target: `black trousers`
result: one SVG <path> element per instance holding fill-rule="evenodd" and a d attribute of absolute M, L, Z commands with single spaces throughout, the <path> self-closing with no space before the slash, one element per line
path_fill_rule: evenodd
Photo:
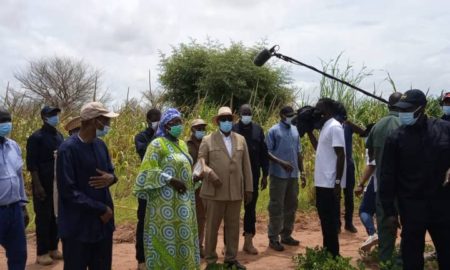
<path fill-rule="evenodd" d="M 401 235 L 402 239 L 401 244 L 403 267 L 407 270 L 424 270 L 424 259 L 423 254 L 424 252 L 426 231 L 428 231 L 433 241 L 436 251 L 438 259 L 439 269 L 444 270 L 450 269 L 450 220 L 438 221 L 433 222 L 417 221 L 417 217 L 409 217 L 401 216 L 402 230 Z"/>
<path fill-rule="evenodd" d="M 338 227 L 338 220 L 336 215 L 338 207 L 338 199 L 332 188 L 328 188 L 316 187 L 316 205 L 321 223 L 322 232 L 323 238 L 323 246 L 334 256 L 339 256 L 339 250 Z"/>
<path fill-rule="evenodd" d="M 244 234 L 250 234 L 255 235 L 256 233 L 256 205 L 258 197 L 258 189 L 254 189 L 252 197 L 252 201 L 247 205 L 245 205 L 244 224 Z"/>
<path fill-rule="evenodd" d="M 138 221 L 136 231 L 136 242 L 135 246 L 136 250 L 136 260 L 140 263 L 144 263 L 145 261 L 144 247 L 143 240 L 144 223 L 146 208 L 146 200 L 142 199 L 138 199 L 138 206 L 137 215 Z"/>
<path fill-rule="evenodd" d="M 63 252 L 64 260 L 64 270 L 110 270 L 112 267 L 112 234 L 104 239 L 98 242 L 93 243 L 89 243 L 81 242 L 76 239 L 62 239 Z"/>
<path fill-rule="evenodd" d="M 54 215 L 53 194 L 46 191 L 47 195 L 44 201 L 33 198 L 33 203 L 35 214 L 36 235 L 37 249 L 37 256 L 44 255 L 53 250 L 57 250 L 59 241 L 55 213 Z"/>
<path fill-rule="evenodd" d="M 344 215 L 345 222 L 345 226 L 349 226 L 353 225 L 354 203 L 354 198 L 355 176 L 355 168 L 354 164 L 348 164 L 347 162 L 346 181 L 346 188 L 343 189 L 344 199 L 345 214 Z M 341 203 L 340 205 L 341 196 L 339 196 L 338 213 L 338 220 L 339 218 L 338 228 L 342 227 L 341 226 L 341 221 L 340 217 L 341 209 Z"/>

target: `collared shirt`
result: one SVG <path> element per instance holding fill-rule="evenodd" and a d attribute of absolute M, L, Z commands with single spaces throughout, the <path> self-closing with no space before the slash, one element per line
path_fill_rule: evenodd
<path fill-rule="evenodd" d="M 297 179 L 299 174 L 298 161 L 298 157 L 301 152 L 301 146 L 298 132 L 295 126 L 280 122 L 269 129 L 269 131 L 266 140 L 267 148 L 270 153 L 278 158 L 288 162 L 292 165 L 294 169 L 290 173 L 283 169 L 279 164 L 270 161 L 269 174 L 278 178 L 286 179 L 291 178 Z"/>
<path fill-rule="evenodd" d="M 233 126 L 233 131 L 241 135 L 245 138 L 248 148 L 252 169 L 252 174 L 254 179 L 259 179 L 261 170 L 264 177 L 268 175 L 269 166 L 269 162 L 268 151 L 263 130 L 259 125 L 253 122 L 247 125 L 245 125 L 240 121 Z"/>
<path fill-rule="evenodd" d="M 372 149 L 374 154 L 375 163 L 381 166 L 382 162 L 382 158 L 386 139 L 389 135 L 401 125 L 400 121 L 398 117 L 398 112 L 391 111 L 388 116 L 386 116 L 379 120 L 373 127 L 368 136 L 366 143 L 366 149 Z M 376 173 L 377 179 L 380 180 L 380 171 L 382 170 L 377 170 Z M 380 181 L 378 181 L 378 185 L 377 190 L 379 190 Z"/>
<path fill-rule="evenodd" d="M 136 151 L 138 154 L 141 160 L 142 161 L 148 146 L 150 143 L 154 138 L 155 133 L 153 129 L 150 127 L 135 136 L 135 145 Z"/>
<path fill-rule="evenodd" d="M 343 147 L 345 153 L 345 141 L 344 130 L 341 124 L 333 118 L 326 121 L 320 132 L 316 153 L 314 175 L 315 187 L 334 188 L 336 184 L 337 176 L 336 166 L 337 162 L 337 156 L 334 147 Z M 346 184 L 346 166 L 344 163 L 344 172 L 341 181 L 341 187 L 345 188 Z"/>
<path fill-rule="evenodd" d="M 54 151 L 58 149 L 58 148 L 64 140 L 63 136 L 53 127 L 45 123 L 42 128 L 34 132 L 27 140 L 27 156 L 26 154 L 27 167 L 29 171 L 37 171 L 42 185 L 47 192 L 53 190 L 54 170 Z"/>
<path fill-rule="evenodd" d="M 221 134 L 225 145 L 228 153 L 231 158 L 232 156 L 232 140 L 230 134 L 229 136 L 225 136 L 222 132 L 220 132 Z"/>
<path fill-rule="evenodd" d="M 450 167 L 450 123 L 439 119 L 431 118 L 427 119 L 421 119 L 415 125 L 409 126 L 403 125 L 395 131 L 387 138 L 382 159 L 380 185 L 380 199 L 384 210 L 387 216 L 395 215 L 394 201 L 398 199 L 400 215 L 405 215 L 423 221 L 424 218 L 429 221 L 440 219 L 450 220 L 450 186 L 443 187 L 447 171 Z"/>
<path fill-rule="evenodd" d="M 3 143 L 0 144 L 0 206 L 8 205 L 14 203 L 19 202 L 26 203 L 27 199 L 24 188 L 24 182 L 22 173 L 22 169 L 23 163 L 21 155 L 21 151 L 19 147 L 16 142 L 10 139 L 5 138 Z"/>
<path fill-rule="evenodd" d="M 97 242 L 109 235 L 114 231 L 114 219 L 110 220 L 107 224 L 103 224 L 99 217 L 106 212 L 107 206 L 113 209 L 113 203 L 109 188 L 95 189 L 89 185 L 90 177 L 99 175 L 95 170 L 97 169 L 114 174 L 114 169 L 106 145 L 102 140 L 97 138 L 91 143 L 83 143 L 78 136 L 70 136 L 61 146 L 58 151 L 57 166 L 57 180 L 59 195 L 59 205 L 58 228 L 61 238 L 75 238 L 82 242 Z"/>

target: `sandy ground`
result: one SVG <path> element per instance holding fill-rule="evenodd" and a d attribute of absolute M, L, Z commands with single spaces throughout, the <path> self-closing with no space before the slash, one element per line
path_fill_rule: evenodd
<path fill-rule="evenodd" d="M 248 255 L 242 251 L 243 236 L 240 240 L 240 250 L 238 256 L 238 260 L 245 265 L 249 270 L 280 269 L 294 269 L 294 265 L 292 261 L 292 257 L 305 251 L 305 247 L 313 247 L 322 244 L 322 239 L 319 220 L 314 214 L 306 215 L 302 214 L 298 214 L 294 230 L 293 237 L 301 241 L 300 247 L 286 247 L 285 252 L 276 252 L 268 248 L 267 231 L 267 220 L 258 220 L 257 227 L 258 234 L 255 238 L 255 246 L 260 251 L 260 255 Z M 114 237 L 115 243 L 113 249 L 113 269 L 122 270 L 136 269 L 137 264 L 135 260 L 134 235 L 134 224 L 119 226 L 115 233 Z M 348 257 L 352 257 L 354 261 L 360 258 L 358 251 L 359 246 L 367 237 L 364 229 L 358 218 L 355 216 L 355 225 L 358 229 L 358 234 L 353 234 L 343 231 L 340 235 L 340 243 L 341 255 Z M 28 254 L 27 269 L 31 270 L 46 269 L 58 270 L 63 269 L 63 263 L 59 261 L 50 266 L 43 267 L 35 264 L 36 257 L 35 238 L 34 233 L 28 236 Z M 7 269 L 4 249 L 0 249 L 0 269 Z M 219 236 L 218 246 L 217 250 L 220 255 L 223 245 L 222 236 Z M 221 255 L 218 262 L 224 261 Z M 204 261 L 201 269 L 205 267 Z"/>

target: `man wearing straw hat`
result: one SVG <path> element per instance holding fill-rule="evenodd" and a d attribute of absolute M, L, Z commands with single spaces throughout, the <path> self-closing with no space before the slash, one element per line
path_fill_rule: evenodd
<path fill-rule="evenodd" d="M 206 201 L 206 224 L 205 247 L 205 255 L 208 265 L 207 269 L 212 269 L 218 258 L 216 250 L 218 231 L 222 220 L 224 221 L 225 239 L 226 244 L 224 262 L 227 268 L 247 269 L 236 260 L 239 241 L 239 224 L 241 205 L 243 199 L 246 204 L 252 201 L 253 182 L 250 159 L 245 138 L 238 134 L 232 131 L 234 117 L 229 107 L 221 107 L 212 121 L 219 126 L 219 130 L 203 138 L 198 155 L 199 160 L 204 159 L 205 163 L 214 173 L 218 177 L 205 177 L 201 189 L 200 196 Z"/>
<path fill-rule="evenodd" d="M 81 110 L 81 128 L 78 134 L 70 137 L 61 145 L 58 151 L 57 168 L 57 179 L 59 195 L 59 206 L 58 227 L 63 246 L 64 264 L 64 269 L 111 269 L 112 257 L 112 237 L 114 229 L 113 203 L 109 187 L 117 181 L 106 144 L 98 138 L 106 135 L 110 129 L 110 120 L 119 115 L 109 111 L 99 102 L 91 102 L 84 105 Z"/>

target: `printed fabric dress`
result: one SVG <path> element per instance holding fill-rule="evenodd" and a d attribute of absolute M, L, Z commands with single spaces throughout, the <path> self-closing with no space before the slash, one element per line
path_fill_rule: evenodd
<path fill-rule="evenodd" d="M 188 148 L 184 141 L 179 140 L 179 146 L 165 138 L 161 137 L 152 141 L 148 147 L 135 183 L 134 192 L 136 196 L 147 201 L 144 230 L 144 246 L 147 269 L 182 270 L 200 269 L 200 258 L 198 238 L 198 232 L 195 209 L 195 188 L 192 178 L 191 158 L 188 153 Z M 187 190 L 185 194 L 181 194 L 168 185 L 170 176 L 177 178 L 185 183 Z"/>

